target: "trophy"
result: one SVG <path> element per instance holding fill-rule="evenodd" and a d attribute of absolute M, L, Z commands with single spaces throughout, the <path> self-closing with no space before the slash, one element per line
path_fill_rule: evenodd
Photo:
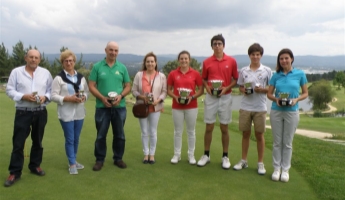
<path fill-rule="evenodd" d="M 77 95 L 78 98 L 83 98 L 84 94 L 84 90 L 79 90 L 79 93 Z"/>
<path fill-rule="evenodd" d="M 38 91 L 37 93 L 36 91 L 31 94 L 34 95 L 36 100 L 36 103 L 39 104 L 40 104 L 40 99 L 38 95 Z"/>
<path fill-rule="evenodd" d="M 108 95 L 110 99 L 108 99 L 108 102 L 112 104 L 115 100 L 115 98 L 117 95 L 117 93 L 115 92 L 109 92 Z"/>
<path fill-rule="evenodd" d="M 148 99 L 148 104 L 152 104 L 154 100 L 153 101 L 154 97 L 153 99 L 153 94 L 151 93 L 147 93 L 145 94 Z"/>
<path fill-rule="evenodd" d="M 280 97 L 279 102 L 279 104 L 282 106 L 291 106 L 292 102 L 291 98 L 290 100 L 289 97 L 289 93 L 279 93 L 279 99 Z"/>
<path fill-rule="evenodd" d="M 178 102 L 181 104 L 187 104 L 188 102 L 188 98 L 191 92 L 191 90 L 186 88 L 178 88 L 179 93 L 180 97 L 178 98 Z"/>
<path fill-rule="evenodd" d="M 212 80 L 210 81 L 212 86 L 211 92 L 213 96 L 217 96 L 221 93 L 222 89 L 219 88 L 223 85 L 222 84 L 223 80 Z"/>
<path fill-rule="evenodd" d="M 252 83 L 250 82 L 248 83 L 246 83 L 244 84 L 245 88 L 245 94 L 250 95 L 248 94 L 253 94 L 254 92 L 254 88 L 253 90 Z"/>

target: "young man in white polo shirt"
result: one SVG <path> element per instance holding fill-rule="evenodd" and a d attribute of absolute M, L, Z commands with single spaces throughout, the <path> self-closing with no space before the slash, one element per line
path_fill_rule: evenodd
<path fill-rule="evenodd" d="M 260 61 L 264 50 L 258 43 L 255 43 L 249 47 L 248 54 L 251 61 L 250 65 L 245 67 L 240 70 L 239 77 L 237 84 L 239 85 L 240 92 L 244 94 L 239 111 L 239 130 L 243 132 L 242 143 L 242 158 L 240 162 L 233 167 L 236 170 L 240 170 L 248 167 L 247 160 L 247 154 L 248 152 L 250 139 L 252 122 L 254 123 L 254 131 L 257 142 L 258 160 L 258 172 L 261 176 L 266 173 L 263 162 L 263 157 L 265 145 L 264 135 L 265 129 L 267 108 L 266 101 L 267 85 L 272 76 L 272 72 L 270 68 L 262 65 Z"/>

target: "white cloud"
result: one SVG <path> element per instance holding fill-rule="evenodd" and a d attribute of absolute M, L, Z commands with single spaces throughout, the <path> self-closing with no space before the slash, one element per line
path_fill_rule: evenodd
<path fill-rule="evenodd" d="M 344 0 L 325 1 L 321 0 L 302 0 L 298 1 L 284 0 L 275 1 L 271 0 L 234 0 L 230 1 L 218 0 L 177 0 L 173 1 L 153 0 L 144 1 L 138 0 L 110 0 L 33 0 L 29 3 L 24 0 L 2 0 L 1 11 L 1 39 L 9 49 L 21 39 L 27 47 L 30 43 L 46 53 L 58 53 L 61 46 L 66 46 L 75 52 L 90 53 L 102 53 L 106 43 L 111 40 L 119 41 L 121 53 L 145 54 L 149 51 L 154 51 L 158 54 L 176 54 L 183 49 L 188 50 L 194 55 L 211 55 L 210 40 L 213 35 L 221 33 L 225 36 L 226 42 L 225 52 L 229 54 L 246 54 L 248 46 L 255 42 L 259 42 L 265 49 L 265 55 L 275 55 L 281 48 L 288 47 L 292 49 L 296 55 L 333 55 L 344 54 L 345 44 L 344 38 L 345 32 Z"/>

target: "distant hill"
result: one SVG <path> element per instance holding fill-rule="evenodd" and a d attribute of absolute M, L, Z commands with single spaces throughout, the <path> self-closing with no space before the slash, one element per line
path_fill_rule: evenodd
<path fill-rule="evenodd" d="M 337 56 L 295 56 L 295 60 L 293 64 L 294 67 L 304 69 L 310 71 L 320 71 L 345 70 L 345 55 L 341 55 Z M 129 68 L 135 68 L 133 69 L 129 69 L 131 75 L 141 69 L 142 62 L 144 55 L 124 54 L 118 54 L 118 60 L 123 63 Z M 90 63 L 95 63 L 105 58 L 105 54 L 83 54 L 83 60 L 88 67 Z M 169 61 L 175 60 L 177 57 L 177 55 L 157 55 L 158 63 L 159 68 L 161 68 Z M 270 67 L 274 69 L 277 61 L 277 57 L 275 56 L 264 55 L 261 60 L 263 64 Z M 236 60 L 238 64 L 238 69 L 248 65 L 250 61 L 247 55 L 237 55 L 233 56 Z M 45 56 L 51 63 L 55 58 L 59 58 L 60 54 L 45 54 Z M 202 63 L 207 57 L 201 56 L 193 56 L 197 61 Z M 77 58 L 79 58 L 81 54 L 77 54 Z"/>

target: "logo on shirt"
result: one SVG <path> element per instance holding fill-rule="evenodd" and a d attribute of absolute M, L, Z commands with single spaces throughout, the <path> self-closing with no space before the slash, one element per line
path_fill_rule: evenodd
<path fill-rule="evenodd" d="M 227 64 L 225 67 L 225 68 L 229 68 Z"/>
<path fill-rule="evenodd" d="M 116 71 L 115 73 L 116 75 L 120 75 L 119 71 Z"/>
<path fill-rule="evenodd" d="M 106 74 L 107 73 L 103 72 L 99 75 L 103 76 L 106 75 Z"/>
<path fill-rule="evenodd" d="M 177 80 L 180 79 L 180 76 L 177 76 L 176 78 Z"/>

